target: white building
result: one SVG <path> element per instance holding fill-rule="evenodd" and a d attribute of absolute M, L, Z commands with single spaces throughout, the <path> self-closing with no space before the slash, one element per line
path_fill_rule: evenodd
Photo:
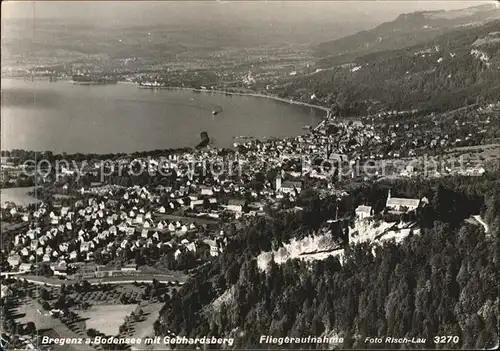
<path fill-rule="evenodd" d="M 227 209 L 234 212 L 242 212 L 244 207 L 246 203 L 246 201 L 241 199 L 230 199 L 228 203 Z"/>
<path fill-rule="evenodd" d="M 201 189 L 201 195 L 203 195 L 212 196 L 214 193 L 212 188 L 210 187 L 202 186 Z"/>
<path fill-rule="evenodd" d="M 371 217 L 373 214 L 373 210 L 371 206 L 361 205 L 356 208 L 355 213 L 357 218 L 363 219 Z"/>
<path fill-rule="evenodd" d="M 418 199 L 396 198 L 392 197 L 391 194 L 391 190 L 389 190 L 388 195 L 386 202 L 386 207 L 391 210 L 401 212 L 410 212 L 416 210 L 420 205 L 420 200 Z"/>

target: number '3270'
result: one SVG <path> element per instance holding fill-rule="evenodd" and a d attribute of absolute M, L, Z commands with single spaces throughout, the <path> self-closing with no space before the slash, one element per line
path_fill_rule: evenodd
<path fill-rule="evenodd" d="M 434 343 L 458 343 L 459 341 L 459 337 L 457 336 L 435 336 L 434 339 Z"/>

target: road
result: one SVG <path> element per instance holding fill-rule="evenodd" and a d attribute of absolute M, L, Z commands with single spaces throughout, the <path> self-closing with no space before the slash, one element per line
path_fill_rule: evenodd
<path fill-rule="evenodd" d="M 488 234 L 489 232 L 489 228 L 488 224 L 484 222 L 484 221 L 480 215 L 474 215 L 473 218 L 482 225 L 485 231 L 485 234 Z"/>
<path fill-rule="evenodd" d="M 92 278 L 86 279 L 91 285 L 106 284 L 130 284 L 135 282 L 140 283 L 151 283 L 154 279 L 162 283 L 176 282 L 177 284 L 182 285 L 187 280 L 187 276 L 170 274 L 159 275 L 151 274 L 142 274 L 140 275 L 120 276 L 114 277 Z M 24 279 L 29 283 L 53 286 L 60 286 L 63 284 L 67 285 L 76 283 L 81 281 L 74 279 L 61 279 L 31 275 L 13 275 L 12 278 L 24 280 Z"/>
<path fill-rule="evenodd" d="M 180 216 L 179 216 L 167 214 L 155 213 L 153 215 L 161 219 L 165 219 L 171 221 L 177 221 L 191 223 L 196 223 L 202 225 L 206 224 L 207 225 L 215 225 L 219 224 L 219 221 L 214 219 L 214 220 L 203 218 Z"/>
<path fill-rule="evenodd" d="M 299 105 L 329 112 L 330 108 L 323 106 L 289 99 L 285 98 L 281 98 L 277 96 L 273 95 L 268 95 L 250 92 L 245 93 L 233 92 L 218 90 L 200 89 L 196 89 L 180 87 L 164 87 L 162 89 L 181 90 L 195 91 L 197 92 L 210 93 L 230 95 L 241 96 L 249 96 L 253 97 L 270 99 L 291 104 Z M 161 89 L 162 87 L 155 87 Z"/>
<path fill-rule="evenodd" d="M 144 306 L 140 306 L 146 316 L 143 320 L 135 324 L 134 332 L 129 336 L 136 338 L 140 338 L 141 340 L 145 340 L 148 337 L 154 337 L 154 330 L 153 325 L 156 320 L 160 317 L 159 313 L 164 304 L 162 303 L 152 303 Z M 150 349 L 149 345 L 145 345 L 144 341 L 139 344 L 131 345 L 131 350 L 137 350 L 135 351 Z"/>

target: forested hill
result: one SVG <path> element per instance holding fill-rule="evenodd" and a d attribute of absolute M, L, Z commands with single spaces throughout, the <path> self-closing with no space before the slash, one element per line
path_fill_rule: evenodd
<path fill-rule="evenodd" d="M 260 335 L 299 337 L 308 335 L 344 337 L 343 348 L 398 348 L 398 345 L 365 344 L 365 337 L 387 336 L 427 338 L 420 348 L 468 349 L 490 347 L 498 340 L 496 324 L 498 319 L 497 252 L 500 224 L 500 186 L 498 173 L 481 178 L 461 177 L 436 180 L 404 181 L 392 185 L 402 194 L 415 197 L 426 193 L 431 200 L 429 210 L 423 214 L 420 222 L 422 234 L 408 237 L 401 245 L 387 243 L 374 249 L 365 244 L 353 247 L 347 251 L 345 264 L 341 265 L 337 258 L 331 257 L 308 264 L 297 260 L 290 260 L 280 265 L 271 263 L 266 273 L 259 270 L 255 257 L 261 252 L 308 232 L 331 210 L 335 199 L 301 198 L 304 214 L 256 219 L 254 223 L 238 232 L 221 256 L 199 270 L 163 308 L 160 320 L 155 325 L 156 335 L 166 335 L 168 330 L 180 335 L 193 337 L 205 335 L 235 336 L 235 348 L 265 348 L 273 346 L 259 344 Z M 479 211 L 491 227 L 487 235 L 482 227 L 469 224 L 463 219 Z M 368 194 L 375 194 L 378 190 L 370 186 L 352 193 L 354 204 Z M 435 344 L 434 337 L 438 335 L 459 336 L 457 343 Z M 314 345 L 320 348 L 332 348 L 328 345 Z M 299 347 L 305 345 L 286 345 L 286 347 Z"/>
<path fill-rule="evenodd" d="M 496 8 L 493 4 L 487 4 L 460 10 L 415 12 L 401 15 L 393 21 L 384 23 L 370 30 L 362 31 L 352 35 L 320 44 L 316 49 L 316 55 L 321 58 L 318 65 L 326 67 L 347 62 L 356 56 L 386 50 L 400 49 L 427 41 L 447 32 L 455 30 L 461 27 L 471 27 L 484 24 L 492 20 L 500 18 L 500 8 Z"/>
<path fill-rule="evenodd" d="M 315 93 L 315 101 L 324 105 L 333 107 L 338 114 L 347 115 L 360 115 L 377 112 L 381 110 L 407 110 L 416 109 L 430 111 L 444 111 L 461 107 L 468 103 L 474 103 L 478 100 L 490 101 L 497 100 L 500 94 L 500 19 L 479 27 L 459 29 L 439 36 L 427 42 L 399 50 L 384 51 L 358 57 L 349 64 L 345 64 L 311 74 L 296 77 L 282 82 L 275 92 L 280 96 L 303 101 L 310 101 L 311 95 Z"/>

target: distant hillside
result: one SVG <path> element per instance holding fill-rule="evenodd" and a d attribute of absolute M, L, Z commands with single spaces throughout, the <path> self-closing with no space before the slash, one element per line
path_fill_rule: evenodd
<path fill-rule="evenodd" d="M 479 101 L 496 101 L 500 95 L 500 19 L 479 27 L 459 29 L 439 36 L 424 43 L 398 50 L 382 51 L 360 56 L 347 64 L 340 65 L 308 75 L 298 76 L 283 82 L 274 92 L 283 97 L 304 101 L 310 101 L 311 95 L 315 94 L 315 102 L 332 107 L 341 115 L 356 115 L 376 112 L 382 110 L 401 110 L 416 109 L 430 111 L 444 111 Z"/>
<path fill-rule="evenodd" d="M 321 58 L 317 64 L 322 67 L 326 67 L 347 62 L 356 56 L 386 50 L 399 49 L 428 41 L 440 35 L 458 29 L 456 28 L 479 26 L 495 19 L 500 19 L 500 9 L 491 4 L 487 4 L 460 10 L 415 12 L 407 14 L 402 14 L 393 21 L 384 23 L 370 30 L 364 31 L 339 39 L 320 44 L 316 49 L 316 55 Z"/>

